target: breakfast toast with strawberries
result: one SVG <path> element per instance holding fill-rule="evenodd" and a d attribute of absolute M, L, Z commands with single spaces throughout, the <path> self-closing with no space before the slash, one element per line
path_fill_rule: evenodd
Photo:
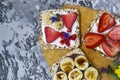
<path fill-rule="evenodd" d="M 94 49 L 100 51 L 103 55 L 104 56 L 111 59 L 116 59 L 114 58 L 118 57 L 120 50 L 120 18 L 119 18 L 113 14 L 110 13 L 105 11 L 99 11 L 98 15 L 96 17 L 92 23 L 91 24 L 84 36 L 82 42 L 83 40 L 84 44 L 87 48 Z"/>
<path fill-rule="evenodd" d="M 40 12 L 40 33 L 39 40 L 41 48 L 46 49 L 69 49 L 76 48 L 80 45 L 80 41 L 79 37 L 80 39 L 79 30 L 79 12 L 75 9 L 58 9 L 54 10 L 44 10 Z"/>

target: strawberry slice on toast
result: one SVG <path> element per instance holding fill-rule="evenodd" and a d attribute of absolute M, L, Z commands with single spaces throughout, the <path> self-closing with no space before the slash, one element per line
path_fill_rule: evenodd
<path fill-rule="evenodd" d="M 107 13 L 103 13 L 100 18 L 99 21 L 98 28 L 98 32 L 103 32 L 108 29 L 115 25 L 115 20 L 111 15 Z"/>
<path fill-rule="evenodd" d="M 109 39 L 104 41 L 103 41 L 101 45 L 102 45 L 102 48 L 106 55 L 110 57 L 115 57 L 120 51 L 120 43 L 118 41 L 114 41 Z"/>
<path fill-rule="evenodd" d="M 76 19 L 78 14 L 74 12 L 75 13 L 62 14 L 61 17 L 64 24 L 68 30 L 68 32 L 71 32 L 72 28 L 73 25 Z"/>
<path fill-rule="evenodd" d="M 84 38 L 85 44 L 87 48 L 94 48 L 98 46 L 98 45 L 102 43 L 102 41 L 104 41 L 105 36 L 101 34 L 95 33 L 89 33 L 85 34 Z"/>
<path fill-rule="evenodd" d="M 113 29 L 112 29 L 109 31 L 108 36 L 110 39 L 115 40 L 120 40 L 120 25 L 115 26 Z"/>
<path fill-rule="evenodd" d="M 50 43 L 54 41 L 60 36 L 60 32 L 56 31 L 50 27 L 46 26 L 48 27 L 45 27 L 45 32 L 46 38 L 46 42 Z"/>

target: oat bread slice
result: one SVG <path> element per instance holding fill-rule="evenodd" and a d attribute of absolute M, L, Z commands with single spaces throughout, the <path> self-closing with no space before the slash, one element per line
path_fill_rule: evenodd
<path fill-rule="evenodd" d="M 66 55 L 64 56 L 55 63 L 54 63 L 50 69 L 51 75 L 53 76 L 53 80 L 60 80 L 58 79 L 63 80 L 100 80 L 100 76 L 98 71 L 88 59 L 82 50 L 78 48 L 75 49 L 71 51 Z"/>
<path fill-rule="evenodd" d="M 110 38 L 109 37 L 110 30 L 111 32 L 113 28 L 114 29 L 117 25 L 120 25 L 120 18 L 112 13 L 105 11 L 101 10 L 101 12 L 100 10 L 95 18 L 91 23 L 89 27 L 84 35 L 82 39 L 82 41 L 84 44 L 85 45 L 86 45 L 85 40 L 84 38 L 86 34 L 92 33 L 101 34 L 105 36 L 103 43 L 101 40 L 101 42 L 98 46 L 93 48 L 94 49 L 102 53 L 100 54 L 107 58 L 109 59 L 113 59 L 111 60 L 118 58 L 117 53 L 118 52 L 120 51 L 119 44 L 120 46 L 119 41 L 120 40 L 114 40 Z M 104 17 L 102 16 L 106 17 L 106 14 L 108 16 L 109 14 L 109 18 L 113 18 L 111 20 L 111 25 L 112 23 L 111 27 L 110 27 L 107 29 L 103 31 L 102 32 L 97 29 L 101 28 L 98 26 L 103 22 L 100 23 L 101 20 L 106 21 L 105 20 L 105 17 L 104 20 L 102 19 L 104 18 L 100 19 L 102 18 L 100 17 Z M 104 22 L 104 25 L 107 24 L 109 24 L 109 21 L 107 21 L 107 23 Z M 115 49 L 115 46 L 118 51 L 117 52 L 113 52 L 115 51 L 114 47 Z M 116 45 L 112 45 L 113 43 L 118 44 Z M 113 50 L 111 50 L 112 49 L 113 47 Z M 110 50 L 112 51 L 107 51 Z M 111 45 L 111 49 L 110 48 Z"/>
<path fill-rule="evenodd" d="M 41 48 L 46 49 L 68 49 L 77 48 L 80 44 L 79 37 L 80 39 L 79 30 L 80 32 L 79 27 L 79 12 L 75 9 L 54 9 L 52 10 L 44 10 L 40 12 L 40 32 L 39 41 Z"/>

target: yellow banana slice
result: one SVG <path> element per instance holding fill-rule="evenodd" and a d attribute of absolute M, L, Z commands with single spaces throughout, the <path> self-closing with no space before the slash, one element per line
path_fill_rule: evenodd
<path fill-rule="evenodd" d="M 63 22 L 61 21 L 57 21 L 53 23 L 53 26 L 59 30 L 63 28 Z"/>
<path fill-rule="evenodd" d="M 82 72 L 78 69 L 76 68 L 74 69 L 70 72 L 68 76 L 69 80 L 81 80 L 83 76 Z"/>
<path fill-rule="evenodd" d="M 72 58 L 68 57 L 65 58 L 60 61 L 60 65 L 61 71 L 62 69 L 65 73 L 69 73 L 74 67 L 74 62 Z"/>
<path fill-rule="evenodd" d="M 68 80 L 66 73 L 65 73 L 61 71 L 59 72 L 58 72 L 54 75 L 53 80 Z"/>
<path fill-rule="evenodd" d="M 78 69 L 83 70 L 87 69 L 89 65 L 87 58 L 84 56 L 81 55 L 75 58 L 75 64 Z"/>
<path fill-rule="evenodd" d="M 98 76 L 98 71 L 93 67 L 89 67 L 85 72 L 84 74 L 86 79 L 87 80 L 97 80 Z"/>
<path fill-rule="evenodd" d="M 43 14 L 43 20 L 46 24 L 50 25 L 48 24 L 52 24 L 51 18 L 52 16 L 53 15 L 49 12 L 47 12 Z"/>

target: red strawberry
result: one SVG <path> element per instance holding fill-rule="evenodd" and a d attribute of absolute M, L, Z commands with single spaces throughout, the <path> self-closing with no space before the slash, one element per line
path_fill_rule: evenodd
<path fill-rule="evenodd" d="M 119 51 L 120 53 L 120 45 L 118 41 L 108 40 L 102 42 L 102 47 L 106 55 L 110 57 L 115 57 L 116 56 Z"/>
<path fill-rule="evenodd" d="M 114 28 L 109 31 L 108 36 L 110 38 L 114 40 L 120 40 L 120 25 L 115 26 Z"/>
<path fill-rule="evenodd" d="M 70 46 L 70 40 L 61 40 L 60 42 L 63 46 L 64 42 L 67 46 Z"/>
<path fill-rule="evenodd" d="M 63 45 L 64 44 L 64 40 L 61 40 L 60 43 L 61 44 Z"/>
<path fill-rule="evenodd" d="M 75 40 L 77 36 L 75 35 L 77 34 L 74 34 L 70 36 L 69 39 L 71 40 Z"/>
<path fill-rule="evenodd" d="M 103 13 L 100 18 L 98 26 L 98 32 L 103 32 L 108 29 L 115 25 L 115 20 L 111 15 L 107 13 Z"/>
<path fill-rule="evenodd" d="M 46 28 L 45 26 L 45 30 L 46 42 L 50 43 L 54 41 L 59 37 L 60 37 L 60 33 L 57 31 L 56 31 L 53 29 L 47 26 Z"/>
<path fill-rule="evenodd" d="M 76 34 L 74 34 L 70 36 L 69 33 L 63 32 L 62 33 L 61 31 L 60 36 L 62 40 L 60 42 L 61 44 L 65 44 L 64 43 L 68 46 L 70 46 L 70 40 L 75 40 L 76 38 Z"/>
<path fill-rule="evenodd" d="M 104 41 L 105 36 L 101 34 L 95 33 L 89 33 L 85 34 L 84 38 L 86 47 L 89 48 L 94 48 L 98 46 L 98 45 L 102 43 L 102 41 Z"/>
<path fill-rule="evenodd" d="M 64 43 L 68 46 L 70 46 L 70 40 L 64 40 Z"/>
<path fill-rule="evenodd" d="M 61 32 L 60 35 L 61 39 L 64 40 L 69 40 L 70 35 L 69 34 L 65 32 Z"/>
<path fill-rule="evenodd" d="M 64 43 L 68 46 L 70 46 L 70 38 L 69 40 L 70 35 L 69 34 L 65 32 L 61 32 L 60 35 L 60 36 L 62 40 L 60 42 L 62 45 Z"/>
<path fill-rule="evenodd" d="M 72 27 L 77 17 L 77 13 L 70 13 L 66 14 L 62 14 L 61 17 L 64 24 L 68 30 L 68 32 L 71 32 Z"/>

